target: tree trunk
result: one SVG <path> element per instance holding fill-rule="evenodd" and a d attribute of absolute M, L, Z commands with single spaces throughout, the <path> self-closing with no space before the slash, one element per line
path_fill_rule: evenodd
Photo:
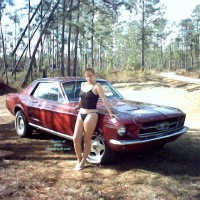
<path fill-rule="evenodd" d="M 31 59 L 31 42 L 30 37 L 31 39 L 30 32 L 30 23 L 28 23 L 28 51 L 29 59 Z M 29 0 L 28 7 L 28 22 L 30 22 L 30 11 L 31 13 L 30 9 L 31 10 L 30 6 L 31 8 L 30 1 L 31 0 Z M 31 68 L 31 77 L 33 80 L 33 73 Z"/>
<path fill-rule="evenodd" d="M 55 60 L 56 58 L 55 64 L 58 70 L 59 68 L 61 71 L 60 62 L 60 58 L 59 53 L 60 55 L 59 51 L 60 53 L 59 48 L 59 36 L 58 38 L 59 34 L 59 29 L 58 16 L 59 16 L 58 13 L 59 15 L 58 11 L 59 7 L 57 10 L 57 11 L 56 15 L 57 13 L 56 20 L 57 20 L 56 27 L 56 51 Z"/>
<path fill-rule="evenodd" d="M 160 49 L 161 57 L 160 55 L 161 60 L 160 63 L 161 67 L 159 68 L 163 69 L 163 49 L 162 38 L 161 41 Z"/>
<path fill-rule="evenodd" d="M 42 71 L 43 63 L 43 49 L 44 51 L 43 44 L 43 40 L 41 39 L 40 45 L 40 49 L 39 64 L 38 71 L 41 72 Z M 43 27 L 43 22 L 42 24 L 43 20 L 43 16 L 42 18 L 43 14 L 43 0 L 41 0 L 40 16 L 41 18 L 40 29 L 40 33 L 42 31 Z"/>
<path fill-rule="evenodd" d="M 71 25 L 72 21 L 72 15 L 71 10 L 69 13 L 69 24 L 68 39 L 68 54 L 67 69 L 67 75 L 70 76 L 71 76 L 71 68 L 70 70 L 71 66 L 71 61 L 70 63 L 71 59 L 71 35 L 72 23 Z M 70 11 L 72 8 L 73 2 L 73 1 L 74 0 L 71 0 L 70 4 Z"/>
<path fill-rule="evenodd" d="M 78 0 L 77 3 L 78 8 L 77 19 L 77 23 L 76 21 L 77 26 L 76 26 L 75 41 L 74 56 L 74 63 L 73 76 L 75 76 L 76 78 L 77 74 L 77 65 L 78 61 L 77 63 L 78 58 L 77 54 L 78 50 L 78 43 L 79 39 L 78 41 L 79 35 L 79 21 L 80 13 L 79 8 L 80 4 L 80 0 Z"/>
<path fill-rule="evenodd" d="M 53 38 L 52 41 L 52 70 L 54 70 L 55 64 L 54 55 L 55 57 L 55 33 L 53 28 L 53 32 L 52 35 L 53 33 L 52 38 Z"/>
<path fill-rule="evenodd" d="M 91 19 L 92 23 L 92 29 L 91 44 L 91 60 L 92 68 L 94 68 L 94 17 L 95 13 L 94 8 L 94 0 L 92 0 L 92 8 L 93 6 L 92 15 L 92 21 Z"/>
<path fill-rule="evenodd" d="M 145 23 L 144 25 L 145 19 L 145 10 L 144 6 L 145 8 L 144 1 L 145 0 L 143 0 L 142 5 L 142 43 L 141 58 L 141 67 L 144 68 L 145 62 L 144 60 L 145 56 L 145 44 L 144 46 L 145 42 Z"/>
<path fill-rule="evenodd" d="M 64 43 L 65 39 L 65 27 L 66 11 L 66 0 L 63 0 L 63 12 L 62 27 L 62 39 L 61 54 L 61 74 L 64 78 L 65 74 L 65 68 L 64 57 L 65 45 L 65 41 Z"/>
<path fill-rule="evenodd" d="M 6 53 L 5 44 L 3 32 L 2 27 L 1 17 L 0 19 L 0 26 L 1 36 L 2 42 L 3 54 L 3 58 L 4 64 L 3 62 L 4 66 L 4 70 L 6 78 L 6 82 L 8 86 L 8 82 L 7 67 L 7 62 Z"/>
<path fill-rule="evenodd" d="M 17 28 L 16 24 L 17 18 L 17 11 L 15 11 L 15 21 L 14 19 L 15 25 L 15 30 L 14 43 L 16 47 L 17 35 Z M 15 67 L 17 61 L 16 60 L 16 54 L 15 52 L 12 56 L 13 60 L 13 64 L 11 65 L 13 65 L 13 69 L 14 69 L 14 65 Z M 15 82 L 16 80 L 16 73 L 15 71 L 14 76 Z M 13 52 L 13 49 L 12 50 Z"/>
<path fill-rule="evenodd" d="M 102 57 L 101 53 L 102 49 L 101 51 L 102 42 L 102 38 L 100 36 L 99 43 L 99 51 L 98 60 L 99 64 L 98 64 L 99 66 L 99 70 L 103 69 L 102 68 Z"/>

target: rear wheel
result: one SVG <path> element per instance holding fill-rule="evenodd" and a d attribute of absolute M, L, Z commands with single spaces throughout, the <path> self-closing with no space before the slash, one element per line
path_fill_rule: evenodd
<path fill-rule="evenodd" d="M 106 143 L 104 139 L 100 134 L 96 133 L 95 132 L 91 139 L 91 150 L 88 156 L 87 160 L 89 163 L 98 164 L 107 164 L 113 161 L 114 157 L 114 152 L 110 150 Z"/>
<path fill-rule="evenodd" d="M 31 127 L 30 127 L 26 118 L 22 110 L 21 110 L 17 112 L 15 116 L 15 125 L 16 131 L 18 135 L 18 136 L 23 137 L 30 137 L 32 135 L 32 131 L 33 131 Z"/>

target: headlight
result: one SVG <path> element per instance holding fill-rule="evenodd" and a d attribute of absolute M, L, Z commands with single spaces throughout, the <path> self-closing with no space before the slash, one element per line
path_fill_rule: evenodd
<path fill-rule="evenodd" d="M 120 136 L 124 136 L 126 132 L 126 127 L 124 126 L 120 126 L 117 131 L 118 135 Z"/>

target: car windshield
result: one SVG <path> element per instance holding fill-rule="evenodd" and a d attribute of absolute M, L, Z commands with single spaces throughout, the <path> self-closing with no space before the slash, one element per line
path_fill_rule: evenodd
<path fill-rule="evenodd" d="M 70 102 L 77 101 L 79 100 L 79 95 L 82 81 L 69 81 L 71 82 L 66 82 L 62 84 L 63 86 L 63 88 L 67 97 Z M 105 81 L 96 81 L 98 82 L 102 85 L 105 95 L 106 99 L 121 99 L 123 98 L 121 94 L 112 86 L 107 82 Z"/>

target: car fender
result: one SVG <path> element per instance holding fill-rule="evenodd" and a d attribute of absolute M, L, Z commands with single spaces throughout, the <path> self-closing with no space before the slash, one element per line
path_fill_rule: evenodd
<path fill-rule="evenodd" d="M 15 108 L 14 109 L 14 114 L 15 114 L 20 110 L 22 110 L 24 113 L 24 109 L 22 105 L 20 104 L 16 104 Z"/>

